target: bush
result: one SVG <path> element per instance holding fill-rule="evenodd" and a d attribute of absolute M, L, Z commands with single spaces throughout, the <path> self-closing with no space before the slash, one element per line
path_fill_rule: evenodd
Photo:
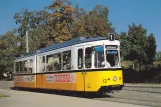
<path fill-rule="evenodd" d="M 127 83 L 146 83 L 146 82 L 150 83 L 148 82 L 153 83 L 161 83 L 161 69 L 159 68 L 152 68 L 149 70 L 145 70 L 139 71 L 139 72 L 134 70 L 130 68 L 128 69 L 123 69 L 124 82 Z"/>

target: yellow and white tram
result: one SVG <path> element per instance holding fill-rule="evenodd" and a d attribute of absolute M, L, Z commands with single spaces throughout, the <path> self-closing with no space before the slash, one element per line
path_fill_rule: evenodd
<path fill-rule="evenodd" d="M 14 87 L 18 87 L 35 88 L 44 89 L 65 90 L 69 91 L 88 92 L 99 92 L 101 93 L 106 92 L 110 92 L 114 90 L 121 90 L 123 86 L 123 79 L 122 70 L 120 62 L 120 42 L 114 38 L 113 34 L 108 37 L 98 37 L 90 38 L 80 37 L 61 43 L 57 44 L 26 54 L 16 58 L 14 62 Z"/>

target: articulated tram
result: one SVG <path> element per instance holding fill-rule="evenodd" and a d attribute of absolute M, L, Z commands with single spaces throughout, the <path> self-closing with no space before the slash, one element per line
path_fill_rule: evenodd
<path fill-rule="evenodd" d="M 45 89 L 62 90 L 78 92 L 91 92 L 104 93 L 108 92 L 109 93 L 115 90 L 121 90 L 124 85 L 123 80 L 122 70 L 120 62 L 120 44 L 119 40 L 116 40 L 113 34 L 112 34 L 107 37 L 96 37 L 90 38 L 80 37 L 61 43 L 52 45 L 48 47 L 42 48 L 33 52 L 22 55 L 16 58 L 14 62 L 14 87 L 32 88 Z"/>

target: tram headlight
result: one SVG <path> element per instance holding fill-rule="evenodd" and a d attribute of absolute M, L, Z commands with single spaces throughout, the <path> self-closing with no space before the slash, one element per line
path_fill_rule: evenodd
<path fill-rule="evenodd" d="M 113 81 L 117 81 L 117 77 L 115 75 L 113 78 Z"/>

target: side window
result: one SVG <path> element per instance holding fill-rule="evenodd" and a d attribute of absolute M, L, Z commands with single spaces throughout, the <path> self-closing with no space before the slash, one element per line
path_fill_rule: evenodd
<path fill-rule="evenodd" d="M 23 60 L 24 68 L 24 72 L 22 73 L 27 73 L 28 65 L 28 63 L 26 59 L 24 62 Z"/>
<path fill-rule="evenodd" d="M 22 61 L 20 61 L 20 69 L 19 73 L 22 73 L 23 71 L 22 66 L 23 68 L 22 63 Z"/>
<path fill-rule="evenodd" d="M 78 49 L 78 69 L 82 69 L 83 67 L 83 49 Z"/>
<path fill-rule="evenodd" d="M 20 73 L 24 73 L 24 61 L 20 61 Z"/>
<path fill-rule="evenodd" d="M 54 69 L 54 62 L 53 55 L 47 55 L 46 58 L 46 71 L 49 72 L 53 71 Z"/>
<path fill-rule="evenodd" d="M 61 53 L 56 53 L 55 55 L 54 53 L 53 60 L 54 66 L 54 70 L 61 70 Z"/>
<path fill-rule="evenodd" d="M 45 56 L 43 56 L 43 62 L 41 63 L 43 63 L 42 67 L 42 71 L 45 72 Z"/>
<path fill-rule="evenodd" d="M 62 53 L 63 61 L 63 70 L 67 70 L 71 69 L 71 51 L 66 51 Z"/>
<path fill-rule="evenodd" d="M 33 59 L 29 59 L 31 60 L 28 60 L 28 73 L 33 73 Z"/>
<path fill-rule="evenodd" d="M 19 62 L 16 62 L 16 73 L 19 73 L 20 69 L 19 68 Z"/>
<path fill-rule="evenodd" d="M 92 49 L 93 48 L 89 47 L 85 49 L 85 67 L 87 68 L 91 68 L 92 64 Z"/>
<path fill-rule="evenodd" d="M 40 72 L 44 72 L 45 70 L 45 56 L 40 56 L 39 62 L 40 60 L 39 64 L 40 62 Z"/>

